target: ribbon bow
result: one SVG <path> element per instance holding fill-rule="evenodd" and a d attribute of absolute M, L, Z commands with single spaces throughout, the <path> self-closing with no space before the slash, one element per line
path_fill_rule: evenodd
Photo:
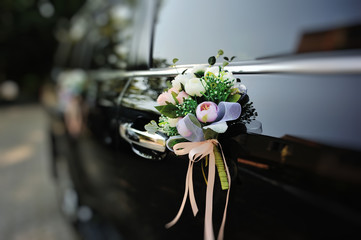
<path fill-rule="evenodd" d="M 189 155 L 189 163 L 186 178 L 185 187 L 185 191 L 182 203 L 180 208 L 175 218 L 170 222 L 166 224 L 166 228 L 172 227 L 179 219 L 183 211 L 188 195 L 189 194 L 190 201 L 194 217 L 196 216 L 198 209 L 195 198 L 194 193 L 192 177 L 193 171 L 193 164 L 206 156 L 209 156 L 208 179 L 206 194 L 206 209 L 205 214 L 204 237 L 205 240 L 214 240 L 214 235 L 212 219 L 213 192 L 215 176 L 215 156 L 213 150 L 214 146 L 219 146 L 222 154 L 222 157 L 227 175 L 229 186 L 227 193 L 226 202 L 223 217 L 218 236 L 218 240 L 223 240 L 225 222 L 229 196 L 230 188 L 230 175 L 227 167 L 222 149 L 220 143 L 215 139 L 205 140 L 207 141 L 197 142 L 185 142 L 176 144 L 173 148 L 175 153 L 178 155 Z"/>

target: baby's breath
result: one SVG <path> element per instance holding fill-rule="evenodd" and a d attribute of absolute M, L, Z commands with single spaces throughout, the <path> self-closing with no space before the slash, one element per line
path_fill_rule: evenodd
<path fill-rule="evenodd" d="M 211 101 L 217 104 L 222 101 L 226 101 L 228 97 L 231 93 L 231 89 L 233 85 L 233 80 L 227 79 L 222 80 L 218 77 L 217 76 L 210 74 L 212 75 L 208 75 L 204 78 L 202 78 L 202 83 L 203 83 L 206 90 L 204 94 L 202 95 L 205 97 L 206 101 Z M 222 71 L 221 74 L 225 74 Z"/>
<path fill-rule="evenodd" d="M 195 115 L 196 113 L 196 109 L 198 104 L 197 101 L 191 98 L 187 98 L 186 100 L 185 98 L 183 104 L 177 104 L 177 106 L 179 110 L 176 111 L 177 116 L 181 117 L 185 116 L 190 113 Z"/>

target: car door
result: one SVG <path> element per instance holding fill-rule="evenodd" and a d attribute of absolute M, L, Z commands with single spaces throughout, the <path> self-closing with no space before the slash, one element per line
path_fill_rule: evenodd
<path fill-rule="evenodd" d="M 355 200 L 359 198 L 360 145 L 359 134 L 360 103 L 355 92 L 360 86 L 360 51 L 346 41 L 342 47 L 336 43 L 323 50 L 316 44 L 308 44 L 311 39 L 321 40 L 336 31 L 336 35 L 349 36 L 355 27 L 347 25 L 343 28 L 337 24 L 356 21 L 360 22 L 359 15 L 352 9 L 359 4 L 353 1 L 341 6 L 334 2 L 325 2 L 314 5 L 307 1 L 294 6 L 285 1 L 281 1 L 269 11 L 265 11 L 267 3 L 235 2 L 180 3 L 167 1 L 159 8 L 152 42 L 147 46 L 152 46 L 154 52 L 140 51 L 136 54 L 140 67 L 130 73 L 129 84 L 120 97 L 118 118 L 121 137 L 130 144 L 134 154 L 130 153 L 127 157 L 118 157 L 117 173 L 122 180 L 121 189 L 127 189 L 131 209 L 136 210 L 130 221 L 139 222 L 142 234 L 159 239 L 202 238 L 204 213 L 202 207 L 195 219 L 187 206 L 180 221 L 170 229 L 166 230 L 163 225 L 173 218 L 177 212 L 182 199 L 188 157 L 181 157 L 161 148 L 164 144 L 164 135 L 147 135 L 143 126 L 150 121 L 159 118 L 154 108 L 156 97 L 167 87 L 166 83 L 182 71 L 193 66 L 206 63 L 208 57 L 217 51 L 219 45 L 228 54 L 240 54 L 238 61 L 227 66 L 248 88 L 248 94 L 259 114 L 258 120 L 263 124 L 263 134 L 255 134 L 250 125 L 227 134 L 220 138 L 231 171 L 232 188 L 225 234 L 225 238 L 288 239 L 312 239 L 357 234 L 356 230 L 360 225 L 360 212 Z M 226 194 L 219 189 L 217 183 L 214 198 L 214 225 L 219 226 Z M 205 186 L 200 166 L 196 166 L 194 176 L 196 197 L 200 206 L 204 206 Z M 198 20 L 199 12 L 215 13 L 223 7 L 228 9 L 221 20 L 217 17 Z M 173 57 L 179 58 L 184 64 L 177 69 L 165 67 L 171 66 Z M 186 19 L 177 16 L 184 12 L 188 13 Z M 319 9 L 326 5 L 323 15 L 319 15 Z M 298 14 L 300 10 L 308 13 L 307 17 Z M 334 14 L 341 22 L 335 22 Z M 292 16 L 297 19 L 292 23 Z"/>

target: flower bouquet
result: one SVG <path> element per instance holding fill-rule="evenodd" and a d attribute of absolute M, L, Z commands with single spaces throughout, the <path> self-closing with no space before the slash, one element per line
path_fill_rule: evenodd
<path fill-rule="evenodd" d="M 208 59 L 209 66 L 198 66 L 184 71 L 176 76 L 169 84 L 169 88 L 158 96 L 156 108 L 161 114 L 158 122 L 152 121 L 144 127 L 149 132 L 162 132 L 168 135 L 167 147 L 177 155 L 189 154 L 189 164 L 186 179 L 185 191 L 182 204 L 177 215 L 166 227 L 172 227 L 179 219 L 189 194 L 193 214 L 197 215 L 198 209 L 194 195 L 192 177 L 193 163 L 204 160 L 203 166 L 208 166 L 207 184 L 204 239 L 214 239 L 212 220 L 212 201 L 216 168 L 220 181 L 222 190 L 227 190 L 227 196 L 222 223 L 219 232 L 218 239 L 223 239 L 223 235 L 231 181 L 229 172 L 221 146 L 217 139 L 219 134 L 225 133 L 228 128 L 227 122 L 247 124 L 258 115 L 250 102 L 241 100 L 248 94 L 245 86 L 229 72 L 225 68 L 235 57 L 230 58 L 224 57 L 223 65 L 215 66 L 217 58 L 223 55 L 223 51 L 219 50 L 217 56 L 213 56 Z M 174 65 L 179 59 L 173 59 Z"/>

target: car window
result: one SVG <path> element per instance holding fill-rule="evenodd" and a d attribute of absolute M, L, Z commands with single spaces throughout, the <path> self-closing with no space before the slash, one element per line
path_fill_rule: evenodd
<path fill-rule="evenodd" d="M 116 3 L 109 1 L 89 1 L 83 7 L 71 20 L 69 27 L 65 27 L 58 29 L 56 35 L 60 43 L 56 56 L 56 64 L 61 67 L 70 68 L 97 69 L 101 68 L 112 69 L 126 69 L 128 65 L 128 56 L 134 31 L 133 27 L 134 13 L 137 6 L 137 1 L 116 1 Z"/>
<path fill-rule="evenodd" d="M 334 29 L 340 29 L 339 35 L 336 31 L 336 36 L 347 37 L 344 29 L 361 23 L 361 2 L 356 0 L 337 1 L 321 0 L 317 1 L 309 0 L 298 1 L 280 0 L 269 1 L 265 0 L 259 0 L 195 1 L 188 0 L 182 1 L 171 0 L 163 1 L 159 11 L 158 20 L 155 27 L 154 40 L 153 67 L 163 67 L 171 64 L 172 58 L 180 58 L 179 64 L 188 64 L 203 63 L 219 49 L 223 49 L 226 55 L 236 55 L 238 60 L 248 60 L 270 56 L 296 53 L 300 50 L 305 51 L 305 40 L 310 43 L 309 35 L 315 32 L 327 32 Z M 332 38 L 328 37 L 326 41 L 328 45 L 332 44 Z M 328 49 L 336 49 L 341 46 L 332 47 Z M 315 42 L 321 42 L 318 37 Z M 360 44 L 354 47 L 361 48 Z M 325 46 L 324 41 L 320 45 Z"/>
<path fill-rule="evenodd" d="M 94 13 L 93 17 L 95 21 L 96 28 L 90 29 L 89 36 L 91 40 L 92 38 L 94 43 L 93 50 L 93 55 L 91 64 L 92 68 L 103 68 L 126 69 L 128 61 L 127 62 L 131 42 L 133 34 L 133 17 L 135 9 L 135 1 L 124 1 L 120 3 L 107 8 L 103 11 Z"/>

